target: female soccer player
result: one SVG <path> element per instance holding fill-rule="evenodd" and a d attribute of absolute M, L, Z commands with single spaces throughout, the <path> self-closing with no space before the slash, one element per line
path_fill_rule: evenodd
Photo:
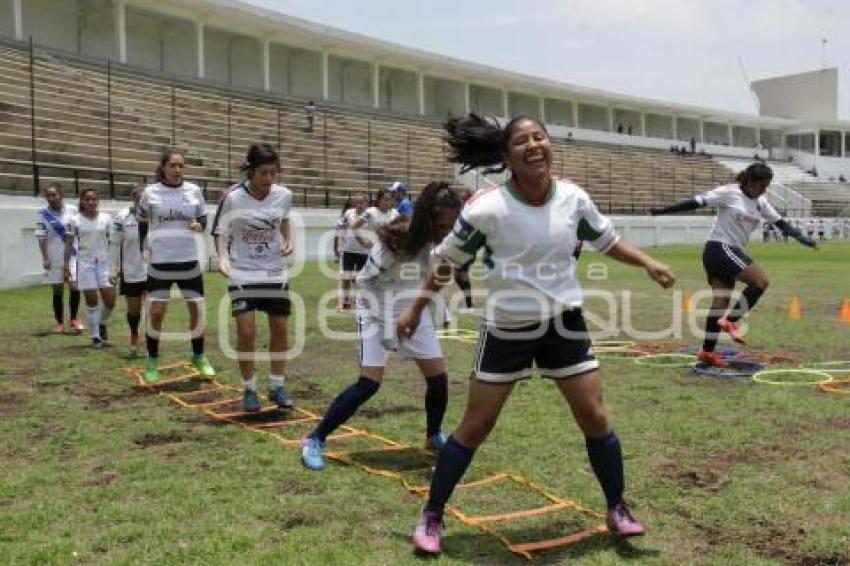
<path fill-rule="evenodd" d="M 35 232 L 42 258 L 42 264 L 45 271 L 45 281 L 52 287 L 52 301 L 55 320 L 54 334 L 64 333 L 64 317 L 63 288 L 66 281 L 69 288 L 69 330 L 80 333 L 85 327 L 77 320 L 80 298 L 80 294 L 74 279 L 66 279 L 64 268 L 65 244 L 69 219 L 77 210 L 76 206 L 63 204 L 62 188 L 57 184 L 50 184 L 44 192 L 48 205 L 38 211 Z M 72 250 L 70 277 L 76 277 L 76 254 Z"/>
<path fill-rule="evenodd" d="M 142 300 L 147 284 L 147 272 L 142 252 L 139 235 L 139 225 L 137 217 L 139 203 L 145 186 L 137 184 L 130 192 L 133 205 L 120 211 L 114 218 L 112 236 L 110 240 L 114 270 L 120 281 L 120 294 L 126 297 L 127 311 L 126 317 L 130 332 L 129 357 L 134 358 L 138 355 L 139 335 L 139 328 L 141 317 Z"/>
<path fill-rule="evenodd" d="M 720 367 L 727 365 L 715 349 L 720 330 L 727 332 L 736 342 L 745 343 L 737 322 L 755 306 L 769 284 L 766 274 L 744 251 L 752 233 L 764 222 L 773 225 L 786 235 L 793 237 L 803 244 L 815 248 L 817 243 L 784 220 L 768 202 L 764 195 L 773 177 L 771 168 L 763 162 L 755 162 L 738 174 L 735 183 L 718 187 L 695 197 L 666 207 L 656 207 L 649 210 L 653 216 L 693 210 L 707 206 L 717 207 L 718 211 L 714 224 L 704 247 L 702 259 L 708 281 L 712 288 L 713 296 L 711 308 L 706 320 L 704 344 L 697 358 L 703 363 Z M 726 313 L 736 280 L 742 281 L 746 286 L 733 310 Z"/>
<path fill-rule="evenodd" d="M 352 200 L 352 207 L 345 211 L 341 217 L 337 227 L 340 232 L 341 246 L 340 282 L 341 286 L 341 293 L 340 310 L 346 311 L 352 308 L 352 284 L 360 270 L 364 267 L 370 250 L 355 236 L 355 231 L 351 228 L 355 223 L 366 211 L 367 202 L 365 194 L 356 194 Z"/>
<path fill-rule="evenodd" d="M 440 552 L 440 527 L 445 504 L 470 463 L 477 447 L 486 439 L 517 380 L 528 378 L 535 363 L 542 376 L 552 378 L 568 403 L 585 438 L 590 463 L 602 487 L 608 505 L 607 526 L 624 537 L 643 534 L 645 528 L 634 519 L 623 500 L 623 463 L 619 441 L 610 425 L 602 399 L 600 375 L 581 311 L 582 294 L 575 271 L 574 249 L 578 240 L 588 241 L 600 251 L 621 262 L 644 268 L 650 277 L 666 288 L 675 282 L 671 270 L 634 247 L 619 240 L 611 222 L 600 214 L 584 190 L 567 181 L 553 179 L 552 152 L 548 132 L 538 120 L 524 115 L 512 119 L 504 128 L 475 114 L 446 122 L 452 162 L 461 164 L 465 170 L 484 166 L 500 172 L 509 167 L 510 179 L 503 185 L 478 191 L 466 204 L 453 230 L 433 252 L 442 262 L 426 279 L 418 296 L 397 321 L 399 340 L 407 340 L 415 331 L 431 294 L 438 291 L 453 266 L 463 265 L 482 247 L 488 294 L 464 418 L 441 450 L 431 484 L 429 499 L 414 531 L 413 542 L 418 550 L 435 555 Z"/>
<path fill-rule="evenodd" d="M 206 226 L 205 200 L 199 186 L 183 180 L 185 160 L 182 150 L 171 148 L 162 153 L 157 170 L 157 182 L 144 190 L 138 206 L 140 239 L 140 245 L 144 246 L 146 237 L 150 256 L 148 273 L 146 302 L 149 306 L 149 316 L 146 331 L 148 358 L 144 379 L 151 384 L 159 380 L 159 340 L 171 287 L 176 284 L 188 306 L 192 349 L 192 363 L 204 377 L 214 376 L 215 372 L 204 353 L 204 289 L 201 267 L 202 235 Z"/>
<path fill-rule="evenodd" d="M 64 267 L 66 275 L 70 276 L 72 267 L 71 259 L 77 249 L 76 274 L 77 287 L 83 294 L 86 305 L 86 316 L 90 329 L 93 348 L 101 348 L 108 338 L 106 325 L 115 305 L 114 277 L 111 273 L 112 264 L 109 255 L 109 244 L 112 225 L 111 215 L 98 211 L 99 197 L 96 189 L 84 189 L 80 196 L 79 212 L 71 216 L 65 246 Z M 99 296 L 103 305 L 99 306 Z"/>
<path fill-rule="evenodd" d="M 440 241 L 449 231 L 457 218 L 461 205 L 459 197 L 446 183 L 431 183 L 422 191 L 410 219 L 400 218 L 378 229 L 378 241 L 372 248 L 366 265 L 357 278 L 359 289 L 357 314 L 360 339 L 360 374 L 357 381 L 341 392 L 332 402 L 319 425 L 302 440 L 301 457 L 303 465 L 309 469 L 320 470 L 325 466 L 322 450 L 327 436 L 344 423 L 378 391 L 383 377 L 389 350 L 397 350 L 402 357 L 415 360 L 426 382 L 426 445 L 433 449 L 441 449 L 445 441 L 440 429 L 447 403 L 448 380 L 440 346 L 430 317 L 425 317 L 422 326 L 402 345 L 395 338 L 395 322 L 399 313 L 408 305 L 428 270 L 429 257 L 434 244 Z"/>
<path fill-rule="evenodd" d="M 354 232 L 355 238 L 359 241 L 362 246 L 371 247 L 375 239 L 375 232 L 378 227 L 388 223 L 398 218 L 400 214 L 394 207 L 394 198 L 392 193 L 389 188 L 385 188 L 378 191 L 376 201 L 376 206 L 367 208 L 360 217 L 355 220 L 351 227 Z"/>
<path fill-rule="evenodd" d="M 243 381 L 243 409 L 248 412 L 257 412 L 261 407 L 257 389 L 255 353 L 256 331 L 255 310 L 267 313 L 270 338 L 269 351 L 271 355 L 268 398 L 283 410 L 291 409 L 294 403 L 285 388 L 285 354 L 288 348 L 287 326 L 291 308 L 285 257 L 294 253 L 289 216 L 292 205 L 292 194 L 290 190 L 275 183 L 280 169 L 280 159 L 276 151 L 268 144 L 253 144 L 249 149 L 243 166 L 244 180 L 239 186 L 225 195 L 218 207 L 211 233 L 218 240 L 219 269 L 227 278 L 233 316 L 236 321 L 238 362 Z"/>

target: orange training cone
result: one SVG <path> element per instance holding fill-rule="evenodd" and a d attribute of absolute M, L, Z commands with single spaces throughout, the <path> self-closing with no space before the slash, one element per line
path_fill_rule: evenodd
<path fill-rule="evenodd" d="M 843 304 L 839 318 L 840 322 L 846 323 L 850 324 L 850 297 L 844 300 Z"/>
<path fill-rule="evenodd" d="M 694 311 L 694 306 L 693 301 L 690 290 L 686 288 L 683 292 L 682 299 L 682 312 L 687 313 Z"/>
<path fill-rule="evenodd" d="M 800 298 L 797 296 L 793 296 L 788 310 L 787 317 L 790 320 L 798 321 L 802 319 L 802 314 L 801 309 Z"/>

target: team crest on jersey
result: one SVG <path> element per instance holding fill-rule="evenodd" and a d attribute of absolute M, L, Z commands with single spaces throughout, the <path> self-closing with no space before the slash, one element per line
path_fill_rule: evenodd
<path fill-rule="evenodd" d="M 464 220 L 462 216 L 459 216 L 454 230 L 456 237 L 462 240 L 466 240 L 470 237 L 474 230 L 474 227 L 466 221 Z"/>

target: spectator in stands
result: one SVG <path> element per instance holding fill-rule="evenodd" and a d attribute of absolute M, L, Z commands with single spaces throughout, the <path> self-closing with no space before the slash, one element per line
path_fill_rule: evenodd
<path fill-rule="evenodd" d="M 305 116 L 306 120 L 306 132 L 312 133 L 314 129 L 314 120 L 315 116 L 316 106 L 311 99 L 304 107 Z"/>
<path fill-rule="evenodd" d="M 623 500 L 623 460 L 619 442 L 608 420 L 601 394 L 601 378 L 581 311 L 582 293 L 575 272 L 574 248 L 580 238 L 588 240 L 599 250 L 617 260 L 645 268 L 649 276 L 667 288 L 675 281 L 669 268 L 619 239 L 610 220 L 600 214 L 586 192 L 572 183 L 553 178 L 551 140 L 542 122 L 526 115 L 515 117 L 504 127 L 475 113 L 446 122 L 452 162 L 459 164 L 462 172 L 481 167 L 497 171 L 511 170 L 506 184 L 478 191 L 466 204 L 454 228 L 432 253 L 440 262 L 431 270 L 415 300 L 398 319 L 398 338 L 403 341 L 416 334 L 423 309 L 446 282 L 452 269 L 472 259 L 480 248 L 486 250 L 488 297 L 476 365 L 469 386 L 467 406 L 462 422 L 440 453 L 432 480 L 428 500 L 416 527 L 412 542 L 420 551 L 432 554 L 440 553 L 440 532 L 444 507 L 471 462 L 475 451 L 487 438 L 517 381 L 530 377 L 534 365 L 542 375 L 552 378 L 571 409 L 585 437 L 589 459 L 605 494 L 608 509 L 607 524 L 610 531 L 627 537 L 643 534 L 644 528 L 631 514 Z M 558 277 L 542 274 L 541 266 Z"/>
<path fill-rule="evenodd" d="M 841 173 L 838 177 L 838 181 L 842 183 L 846 183 L 847 182 L 847 178 L 842 174 Z"/>
<path fill-rule="evenodd" d="M 623 134 L 623 130 L 624 130 L 622 123 L 617 126 L 616 132 L 619 134 Z"/>
<path fill-rule="evenodd" d="M 399 216 L 399 212 L 394 208 L 394 198 L 388 187 L 378 191 L 376 201 L 376 206 L 367 208 L 363 214 L 350 226 L 359 242 L 366 247 L 370 247 L 374 241 L 377 228 L 394 220 Z"/>
<path fill-rule="evenodd" d="M 824 219 L 820 219 L 817 224 L 817 230 L 818 238 L 821 242 L 825 240 L 826 228 L 826 224 Z"/>
<path fill-rule="evenodd" d="M 396 181 L 388 188 L 393 195 L 396 210 L 402 215 L 409 217 L 413 214 L 413 204 L 408 195 L 408 188 L 406 184 Z"/>
<path fill-rule="evenodd" d="M 127 304 L 126 318 L 130 331 L 130 340 L 128 357 L 135 358 L 138 354 L 142 299 L 146 288 L 147 272 L 140 242 L 137 212 L 141 196 L 145 188 L 143 184 L 138 184 L 130 191 L 132 205 L 120 211 L 114 219 L 110 244 L 113 268 L 120 282 L 120 294 L 125 296 Z"/>
<path fill-rule="evenodd" d="M 339 220 L 337 226 L 339 236 L 341 256 L 340 275 L 340 294 L 337 308 L 342 311 L 352 311 L 353 307 L 352 285 L 357 275 L 365 265 L 370 248 L 359 241 L 352 227 L 357 220 L 365 213 L 367 205 L 367 199 L 365 194 L 359 193 L 352 198 L 352 207 L 344 211 Z"/>
<path fill-rule="evenodd" d="M 170 148 L 162 152 L 156 171 L 156 183 L 145 188 L 138 206 L 140 243 L 145 246 L 146 237 L 150 256 L 147 281 L 147 298 L 149 319 L 146 325 L 146 340 L 148 356 L 144 378 L 149 384 L 159 381 L 159 340 L 172 286 L 176 284 L 187 304 L 192 348 L 192 363 L 204 378 L 214 376 L 215 371 L 204 353 L 204 285 L 200 261 L 206 261 L 202 237 L 207 224 L 206 204 L 200 187 L 184 180 L 185 159 L 182 149 Z"/>
<path fill-rule="evenodd" d="M 567 134 L 567 141 L 570 142 L 574 141 L 573 136 L 573 132 L 571 131 L 570 130 Z"/>
<path fill-rule="evenodd" d="M 691 154 L 696 154 L 696 141 L 694 136 L 693 135 L 690 139 L 690 150 Z"/>
<path fill-rule="evenodd" d="M 89 326 L 93 348 L 101 348 L 107 340 L 107 323 L 115 304 L 114 275 L 110 258 L 109 244 L 112 227 L 112 218 L 109 214 L 99 211 L 99 195 L 95 189 L 89 188 L 81 192 L 78 212 L 71 216 L 65 244 L 64 267 L 66 274 L 70 275 L 72 257 L 76 256 L 77 285 L 85 300 L 87 322 Z"/>
<path fill-rule="evenodd" d="M 628 135 L 632 135 L 633 131 L 633 129 L 631 125 L 629 125 L 627 129 L 627 133 Z"/>
<path fill-rule="evenodd" d="M 719 187 L 673 205 L 665 207 L 653 207 L 650 212 L 655 215 L 694 210 L 706 206 L 718 207 L 717 217 L 704 248 L 702 260 L 713 295 L 711 309 L 706 319 L 705 337 L 702 350 L 698 355 L 699 361 L 712 366 L 726 367 L 726 361 L 715 350 L 719 331 L 727 332 L 735 341 L 743 343 L 743 337 L 738 327 L 738 321 L 754 307 L 768 286 L 767 274 L 744 251 L 752 233 L 765 221 L 810 247 L 816 247 L 816 242 L 800 233 L 777 213 L 764 196 L 773 177 L 773 171 L 765 163 L 755 162 L 738 174 L 735 183 Z M 747 285 L 734 309 L 726 313 L 736 280 Z"/>
<path fill-rule="evenodd" d="M 45 282 L 52 287 L 52 303 L 55 321 L 54 334 L 64 334 L 64 306 L 63 302 L 64 286 L 68 283 L 69 297 L 69 331 L 79 333 L 85 328 L 77 319 L 80 300 L 80 293 L 76 285 L 76 256 L 72 253 L 70 273 L 66 274 L 64 268 L 65 239 L 68 231 L 70 217 L 77 212 L 76 206 L 64 204 L 61 186 L 54 183 L 49 185 L 45 191 L 47 206 L 38 211 L 35 232 L 41 254 Z"/>
<path fill-rule="evenodd" d="M 427 449 L 441 450 L 446 442 L 441 427 L 448 400 L 448 378 L 439 342 L 429 316 L 409 341 L 400 344 L 395 335 L 395 323 L 399 314 L 414 300 L 415 292 L 428 272 L 428 266 L 433 248 L 452 230 L 461 208 L 460 199 L 446 182 L 432 182 L 423 189 L 411 218 L 401 216 L 378 229 L 378 240 L 371 250 L 366 266 L 357 276 L 358 287 L 359 378 L 335 397 L 318 425 L 301 442 L 301 461 L 306 468 L 319 471 L 326 467 L 322 451 L 327 437 L 345 422 L 380 389 L 390 350 L 395 350 L 403 358 L 414 360 L 425 382 L 425 445 Z"/>
<path fill-rule="evenodd" d="M 219 261 L 219 270 L 227 279 L 232 314 L 236 323 L 238 363 L 243 385 L 243 408 L 247 413 L 261 410 L 256 373 L 256 311 L 266 312 L 268 321 L 270 365 L 268 399 L 281 410 L 293 409 L 293 401 L 285 387 L 285 358 L 288 347 L 288 318 L 291 312 L 287 267 L 285 258 L 293 253 L 292 231 L 289 217 L 292 206 L 292 191 L 276 183 L 280 169 L 280 156 L 270 144 L 256 143 L 249 147 L 242 169 L 243 179 L 240 187 L 228 193 L 218 206 L 211 233 L 219 242 L 218 249 L 222 251 Z"/>

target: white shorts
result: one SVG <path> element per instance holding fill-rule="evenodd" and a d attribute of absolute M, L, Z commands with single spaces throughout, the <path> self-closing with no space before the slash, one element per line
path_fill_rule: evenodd
<path fill-rule="evenodd" d="M 44 278 L 45 283 L 50 285 L 61 284 L 65 282 L 64 269 L 64 257 L 60 257 L 58 260 L 51 257 L 51 265 L 50 269 L 45 271 Z M 69 282 L 74 283 L 76 280 L 76 257 L 72 256 L 69 261 L 70 273 L 70 277 Z"/>
<path fill-rule="evenodd" d="M 402 359 L 433 359 L 442 357 L 441 347 L 435 333 L 431 318 L 427 313 L 423 313 L 420 323 L 411 338 L 399 344 L 396 334 L 395 323 L 388 329 L 384 324 L 374 317 L 357 315 L 357 325 L 359 340 L 359 358 L 360 366 L 367 367 L 385 367 L 390 350 L 396 351 Z"/>
<path fill-rule="evenodd" d="M 110 272 L 108 261 L 97 260 L 93 262 L 83 261 L 78 261 L 76 270 L 77 274 L 77 288 L 82 291 L 104 288 L 110 288 L 113 286 L 109 279 Z"/>

